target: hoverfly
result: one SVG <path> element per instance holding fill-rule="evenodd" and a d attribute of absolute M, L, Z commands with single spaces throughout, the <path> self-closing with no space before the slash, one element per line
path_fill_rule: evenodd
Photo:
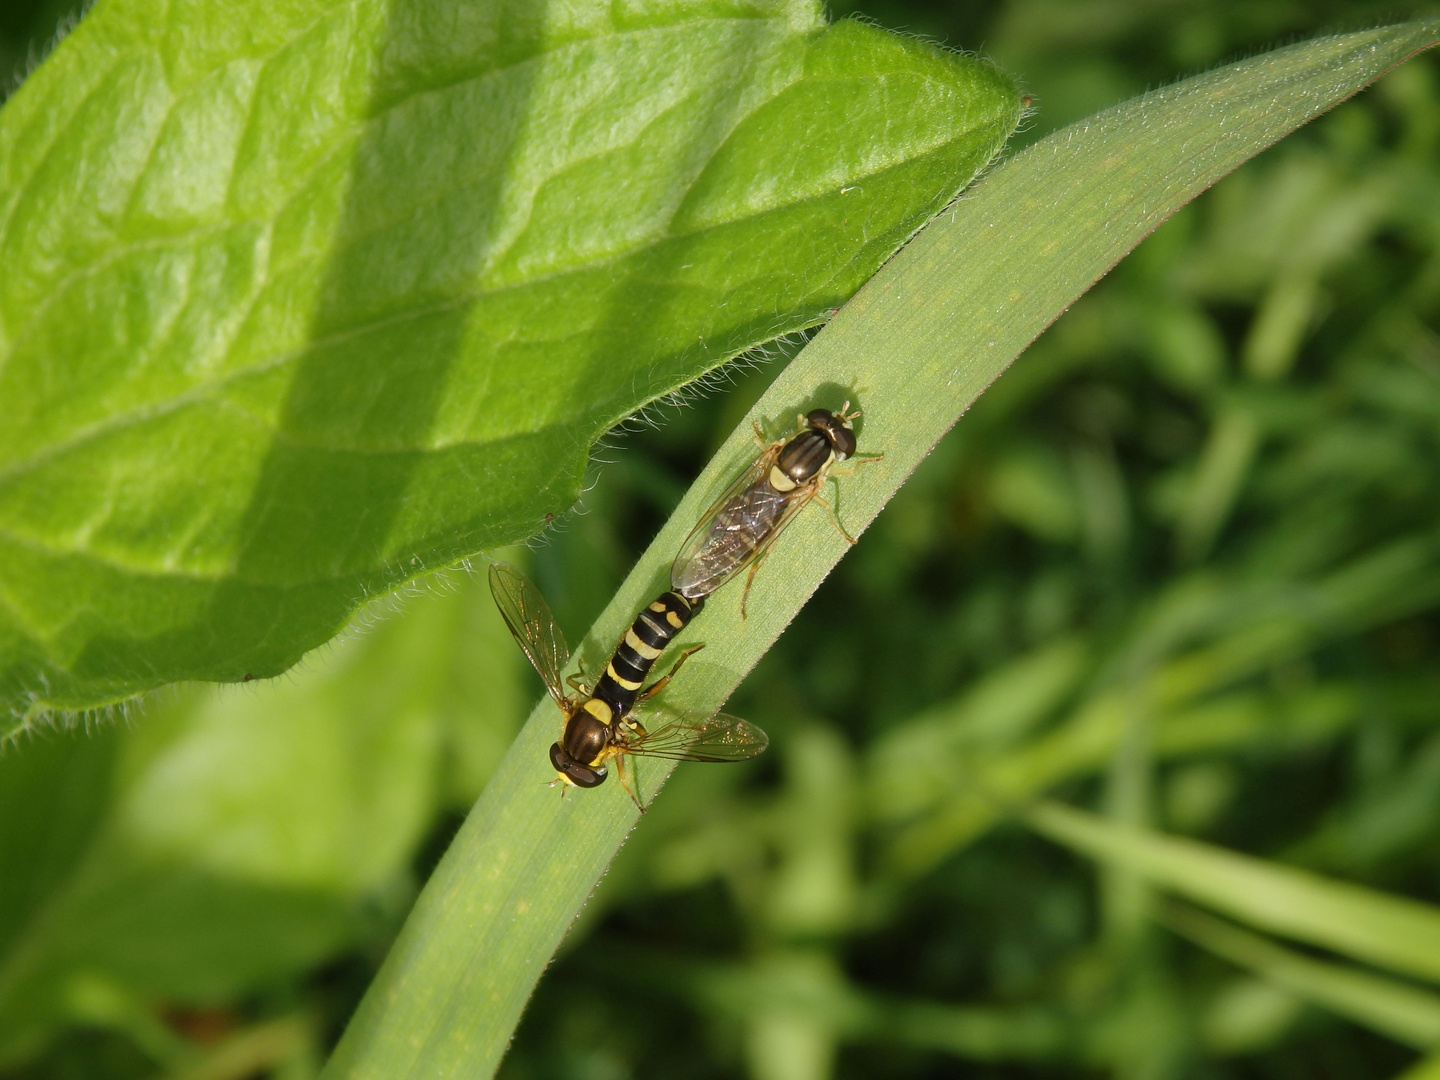
<path fill-rule="evenodd" d="M 710 595 L 746 566 L 750 569 L 741 603 L 742 618 L 755 572 L 787 523 L 813 498 L 830 507 L 818 494 L 836 463 L 854 457 L 857 442 L 849 423 L 860 416 L 859 410 L 850 414 L 848 400 L 837 413 L 819 408 L 797 418 L 799 430 L 793 437 L 766 444 L 757 425 L 756 438 L 764 449 L 751 466 L 711 508 L 689 535 L 672 567 L 672 586 L 679 595 L 692 600 Z M 849 543 L 857 542 L 842 527 L 831 508 L 831 521 Z"/>
<path fill-rule="evenodd" d="M 624 636 L 593 690 L 586 691 L 576 675 L 562 681 L 561 672 L 570 658 L 569 649 L 541 594 L 513 565 L 495 561 L 488 572 L 492 594 L 510 630 L 536 670 L 564 717 L 560 739 L 550 748 L 550 760 L 558 775 L 553 783 L 589 788 L 604 782 L 612 758 L 623 786 L 643 813 L 645 808 L 625 772 L 625 756 L 636 755 L 681 761 L 730 762 L 753 758 L 767 749 L 768 736 L 749 721 L 725 714 L 682 713 L 666 717 L 651 731 L 634 714 L 635 706 L 658 694 L 700 644 L 682 653 L 669 673 L 642 690 L 642 682 L 665 647 L 703 606 L 703 596 L 693 600 L 671 590 L 643 609 Z"/>

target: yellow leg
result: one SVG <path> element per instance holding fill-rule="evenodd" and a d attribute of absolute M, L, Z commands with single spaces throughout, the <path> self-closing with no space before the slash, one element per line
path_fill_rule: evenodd
<path fill-rule="evenodd" d="M 577 672 L 567 676 L 565 680 L 572 690 L 576 691 L 583 696 L 588 696 L 587 682 L 588 682 L 583 663 L 582 661 L 577 664 Z"/>
<path fill-rule="evenodd" d="M 837 465 L 832 467 L 829 473 L 830 477 L 849 476 L 856 472 L 858 466 L 873 463 L 884 459 L 884 454 L 868 454 L 860 455 L 847 459 L 845 466 Z"/>
<path fill-rule="evenodd" d="M 742 620 L 747 619 L 747 610 L 748 596 L 756 574 L 767 557 L 769 552 L 768 547 L 752 564 L 748 573 L 745 586 L 742 595 L 740 610 Z"/>
<path fill-rule="evenodd" d="M 642 815 L 648 810 L 639 797 L 637 790 L 627 772 L 625 761 L 626 755 L 622 753 L 615 756 L 616 772 L 622 786 L 632 799 Z"/>
<path fill-rule="evenodd" d="M 647 700 L 661 691 L 675 675 L 690 655 L 701 650 L 705 647 L 704 643 L 700 643 L 684 651 L 668 673 L 643 691 L 639 696 L 638 700 L 642 701 Z"/>
<path fill-rule="evenodd" d="M 846 541 L 852 545 L 856 544 L 858 541 L 846 531 L 839 521 L 834 508 L 827 500 L 817 494 L 813 497 L 829 511 L 829 517 L 833 526 Z"/>

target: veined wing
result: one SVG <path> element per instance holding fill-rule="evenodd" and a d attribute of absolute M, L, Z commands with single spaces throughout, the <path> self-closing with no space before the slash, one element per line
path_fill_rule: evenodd
<path fill-rule="evenodd" d="M 672 585 L 691 598 L 712 594 L 742 570 L 757 562 L 776 541 L 790 521 L 821 490 L 818 482 L 805 483 L 789 493 L 777 492 L 766 483 L 758 482 L 745 491 L 737 492 L 731 501 L 717 511 L 713 524 L 682 573 L 678 568 L 672 572 Z"/>
<path fill-rule="evenodd" d="M 685 714 L 665 722 L 652 731 L 635 732 L 626 737 L 622 734 L 617 743 L 623 751 L 631 754 L 682 761 L 715 762 L 736 762 L 751 759 L 762 753 L 768 747 L 768 737 L 762 729 L 743 719 L 724 713 L 717 713 L 707 717 L 700 714 Z"/>
<path fill-rule="evenodd" d="M 725 520 L 727 509 L 739 509 L 743 494 L 767 476 L 778 455 L 779 446 L 775 445 L 765 451 L 752 464 L 705 512 L 687 537 L 672 565 L 671 586 L 691 598 L 709 595 L 754 561 L 760 549 L 739 536 L 741 521 Z"/>
<path fill-rule="evenodd" d="M 543 597 L 531 582 L 512 564 L 497 561 L 491 564 L 489 574 L 491 592 L 508 627 L 541 677 L 552 697 L 563 706 L 566 698 L 561 672 L 569 659 L 570 653 L 562 632 L 557 626 Z"/>

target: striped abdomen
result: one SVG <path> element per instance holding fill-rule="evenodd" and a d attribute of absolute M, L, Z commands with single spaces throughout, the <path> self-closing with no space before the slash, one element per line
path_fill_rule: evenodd
<path fill-rule="evenodd" d="M 632 709 L 646 677 L 654 663 L 670 642 L 702 608 L 705 598 L 689 599 L 675 591 L 668 591 L 643 609 L 625 635 L 592 693 L 592 698 L 605 702 L 612 711 L 612 719 L 624 716 Z"/>

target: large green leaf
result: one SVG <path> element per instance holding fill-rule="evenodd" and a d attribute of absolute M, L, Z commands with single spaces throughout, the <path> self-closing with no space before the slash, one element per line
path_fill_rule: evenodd
<path fill-rule="evenodd" d="M 1047 139 L 999 166 L 879 273 L 788 367 L 717 454 L 586 638 L 580 651 L 592 672 L 638 608 L 667 582 L 668 563 L 698 514 L 754 455 L 750 419 L 778 433 L 792 423 L 796 408 L 858 400 L 866 412 L 859 430 L 860 450 L 886 455 L 842 480 L 837 510 L 852 533 L 863 528 L 970 403 L 1071 302 L 1170 213 L 1241 162 L 1436 39 L 1435 25 L 1413 24 L 1320 40 L 1261 56 L 1128 103 Z M 326 1070 L 330 1080 L 488 1075 L 504 1051 L 530 990 L 637 816 L 626 794 L 615 784 L 562 799 L 541 784 L 560 717 L 546 700 L 538 705 L 425 890 Z M 738 586 L 717 593 L 692 629 L 710 644 L 664 695 L 670 706 L 714 710 L 727 698 L 849 546 L 814 507 L 798 517 L 759 574 L 742 622 Z M 652 791 L 663 770 L 647 762 L 641 788 Z"/>
<path fill-rule="evenodd" d="M 0 611 L 0 708 L 93 707 L 177 678 L 233 680 L 279 672 L 333 633 L 360 601 L 426 569 L 539 531 L 576 499 L 592 442 L 621 418 L 752 346 L 819 322 L 998 151 L 1020 114 L 1014 87 L 989 65 L 849 21 L 825 28 L 814 0 L 673 0 L 638 7 L 525 0 L 311 0 L 255 6 L 108 0 L 95 9 L 0 113 Z"/>

